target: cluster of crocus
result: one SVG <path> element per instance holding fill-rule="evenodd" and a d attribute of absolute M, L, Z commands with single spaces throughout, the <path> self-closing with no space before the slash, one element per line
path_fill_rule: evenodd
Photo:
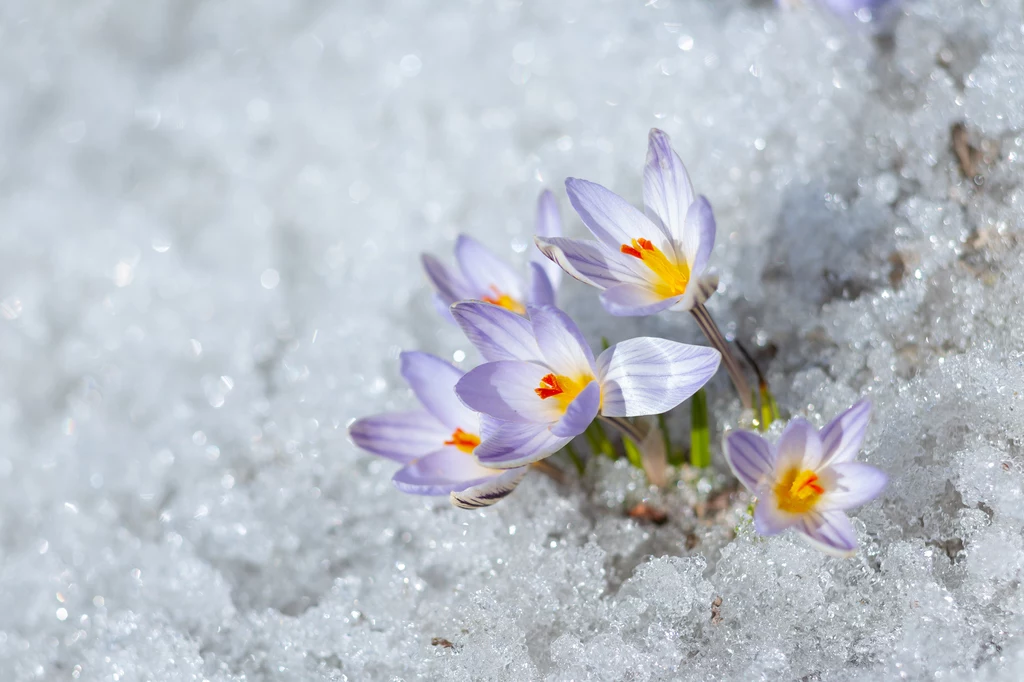
<path fill-rule="evenodd" d="M 455 506 L 479 509 L 509 496 L 532 466 L 562 449 L 599 419 L 612 423 L 637 445 L 653 439 L 629 418 L 666 413 L 695 394 L 724 363 L 746 408 L 752 403 L 743 372 L 703 304 L 717 288 L 717 278 L 708 268 L 717 228 L 709 201 L 695 193 L 687 171 L 663 132 L 651 130 L 643 181 L 644 212 L 601 185 L 573 178 L 566 180 L 568 199 L 596 241 L 563 239 L 556 201 L 550 192 L 542 193 L 538 206 L 536 252 L 526 280 L 474 239 L 460 235 L 454 248 L 458 269 L 450 268 L 429 254 L 422 257 L 441 315 L 458 325 L 485 362 L 465 373 L 443 360 L 424 353 L 402 353 L 400 370 L 423 409 L 362 418 L 350 426 L 351 439 L 365 450 L 402 463 L 393 480 L 397 488 L 412 494 L 448 495 Z M 724 440 L 727 460 L 739 479 L 759 498 L 754 527 L 765 535 L 796 526 L 820 548 L 835 554 L 849 553 L 857 544 L 844 510 L 875 498 L 885 485 L 885 476 L 875 468 L 852 462 L 863 438 L 869 409 L 863 402 L 829 424 L 820 434 L 802 420 L 792 420 L 775 449 L 753 432 L 734 431 Z M 611 315 L 649 315 L 668 310 L 690 312 L 715 348 L 644 336 L 612 345 L 596 356 L 575 323 L 555 303 L 561 271 L 602 291 L 601 302 Z"/>

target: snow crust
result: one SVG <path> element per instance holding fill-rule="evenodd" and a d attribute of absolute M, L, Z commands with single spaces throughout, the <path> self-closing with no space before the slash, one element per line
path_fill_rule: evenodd
<path fill-rule="evenodd" d="M 734 0 L 373 2 L 17 0 L 0 4 L 0 677 L 4 680 L 745 680 L 1021 679 L 1024 670 L 1024 322 L 1024 18 L 1019 1 L 959 0 L 910 1 L 891 35 L 874 36 L 811 11 L 780 12 L 769 3 Z M 560 188 L 565 176 L 591 178 L 639 203 L 646 133 L 653 126 L 665 129 L 718 216 L 717 266 L 723 286 L 708 305 L 722 326 L 752 346 L 785 410 L 821 424 L 861 396 L 871 397 L 875 413 L 862 460 L 886 469 L 892 480 L 884 496 L 855 514 L 862 552 L 846 562 L 824 557 L 789 535 L 765 540 L 752 533 L 745 495 L 714 497 L 730 480 L 716 448 L 717 475 L 661 493 L 647 489 L 640 473 L 602 459 L 563 486 L 534 474 L 502 505 L 473 513 L 396 492 L 388 482 L 394 466 L 357 451 L 344 434 L 352 418 L 414 404 L 396 369 L 399 349 L 423 349 L 472 367 L 474 352 L 454 328 L 438 322 L 417 257 L 424 249 L 446 256 L 461 230 L 525 267 L 538 191 L 556 190 L 569 234 L 584 235 Z M 593 290 L 569 281 L 561 299 L 594 341 L 650 334 L 698 343 L 700 333 L 686 315 L 619 321 L 602 313 Z M 724 374 L 710 386 L 717 434 L 737 411 Z M 627 517 L 625 510 L 643 499 L 668 511 L 660 527 Z M 686 416 L 672 416 L 673 430 L 685 433 Z"/>

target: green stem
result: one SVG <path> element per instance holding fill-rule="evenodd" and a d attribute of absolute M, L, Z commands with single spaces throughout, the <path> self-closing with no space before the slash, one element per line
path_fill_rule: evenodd
<path fill-rule="evenodd" d="M 691 443 L 690 462 L 693 467 L 704 468 L 711 466 L 710 433 L 708 422 L 708 414 L 706 393 L 702 388 L 691 397 Z"/>
<path fill-rule="evenodd" d="M 571 443 L 567 443 L 564 448 L 566 451 L 569 457 L 575 466 L 578 473 L 581 477 L 585 474 L 585 465 L 580 457 Z"/>
<path fill-rule="evenodd" d="M 595 451 L 603 454 L 613 460 L 617 459 L 618 455 L 613 444 L 609 438 L 600 421 L 595 420 L 588 429 L 592 428 L 594 432 L 598 447 Z"/>

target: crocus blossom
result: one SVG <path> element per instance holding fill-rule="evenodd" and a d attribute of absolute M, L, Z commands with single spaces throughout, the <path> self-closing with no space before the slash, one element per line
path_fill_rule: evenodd
<path fill-rule="evenodd" d="M 493 304 L 469 301 L 455 304 L 451 310 L 456 321 L 487 362 L 467 373 L 456 385 L 455 392 L 467 406 L 500 422 L 474 451 L 481 464 L 497 468 L 519 467 L 551 455 L 585 430 L 598 414 L 610 417 L 628 417 L 664 413 L 689 397 L 713 376 L 722 357 L 716 350 L 655 338 L 635 338 L 612 346 L 595 358 L 578 327 L 564 312 L 552 306 L 527 307 L 528 319 Z"/>
<path fill-rule="evenodd" d="M 574 278 L 603 290 L 601 300 L 608 313 L 621 316 L 647 315 L 670 309 L 686 311 L 707 299 L 717 287 L 717 277 L 708 273 L 708 264 L 715 239 L 716 225 L 710 204 L 705 197 L 696 195 L 687 172 L 664 131 L 651 129 L 643 182 L 645 211 L 641 212 L 619 196 L 600 185 L 576 178 L 566 179 L 566 187 L 570 202 L 597 241 L 538 236 L 536 242 L 541 251 Z"/>
<path fill-rule="evenodd" d="M 469 409 L 455 396 L 454 387 L 463 376 L 462 371 L 438 357 L 422 352 L 401 353 L 401 373 L 423 407 L 412 411 L 388 413 L 356 420 L 349 428 L 349 435 L 356 445 L 369 452 L 396 461 L 403 465 L 393 476 L 393 484 L 403 492 L 421 495 L 449 495 L 453 504 L 463 508 L 476 508 L 494 504 L 512 492 L 526 473 L 526 468 L 498 470 L 482 466 L 473 455 L 482 438 L 480 416 Z"/>
<path fill-rule="evenodd" d="M 527 305 L 554 305 L 556 291 L 561 275 L 561 270 L 537 252 L 530 262 L 528 283 L 512 268 L 478 241 L 466 235 L 459 235 L 455 245 L 455 257 L 459 269 L 450 268 L 430 254 L 422 254 L 422 261 L 428 277 L 436 290 L 435 303 L 444 316 L 450 318 L 448 307 L 459 300 L 479 300 L 495 304 L 519 314 L 525 314 Z M 536 221 L 536 234 L 545 237 L 558 237 L 561 233 L 561 223 L 556 200 L 550 191 L 545 191 L 539 196 Z"/>
<path fill-rule="evenodd" d="M 837 556 L 851 556 L 858 548 L 855 531 L 844 510 L 864 504 L 878 496 L 887 484 L 887 475 L 875 467 L 854 461 L 864 438 L 870 414 L 870 402 L 861 401 L 837 417 L 819 432 L 804 419 L 795 419 L 788 423 L 775 447 L 753 432 L 733 431 L 725 437 L 725 455 L 734 475 L 759 499 L 754 514 L 755 529 L 762 535 L 773 535 L 792 527 L 799 531 L 819 550 Z"/>

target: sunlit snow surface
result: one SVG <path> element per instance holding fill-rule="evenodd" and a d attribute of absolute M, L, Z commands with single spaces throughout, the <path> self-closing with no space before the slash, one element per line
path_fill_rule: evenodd
<path fill-rule="evenodd" d="M 1020 679 L 1024 663 L 1024 306 L 1024 16 L 1012 0 L 924 0 L 910 3 L 891 37 L 876 38 L 805 10 L 782 15 L 769 2 L 536 0 L 232 2 L 13 0 L 0 10 L 0 680 L 745 680 Z M 764 540 L 753 535 L 742 494 L 717 511 L 689 485 L 653 498 L 638 474 L 603 462 L 563 487 L 533 474 L 508 501 L 482 512 L 455 511 L 445 501 L 402 496 L 388 482 L 395 465 L 356 451 L 344 434 L 350 419 L 415 402 L 396 372 L 399 349 L 424 349 L 472 366 L 476 354 L 454 328 L 437 320 L 417 257 L 423 249 L 448 257 L 455 235 L 465 230 L 521 265 L 528 260 L 535 198 L 543 186 L 556 189 L 571 236 L 584 235 L 560 185 L 569 174 L 601 182 L 639 204 L 647 130 L 664 128 L 717 213 L 721 292 L 708 304 L 722 326 L 755 349 L 784 408 L 819 424 L 866 394 L 876 407 L 862 459 L 891 473 L 887 493 L 854 515 L 863 548 L 854 560 L 827 559 L 790 535 Z M 699 342 L 696 326 L 685 315 L 622 321 L 604 315 L 593 290 L 569 280 L 561 298 L 595 343 L 643 333 Z M 717 444 L 721 428 L 738 414 L 726 378 L 711 385 L 717 467 L 729 483 Z M 629 519 L 624 509 L 647 496 L 670 513 L 662 527 Z M 969 169 L 956 158 L 951 128 L 966 124 L 960 147 Z"/>

